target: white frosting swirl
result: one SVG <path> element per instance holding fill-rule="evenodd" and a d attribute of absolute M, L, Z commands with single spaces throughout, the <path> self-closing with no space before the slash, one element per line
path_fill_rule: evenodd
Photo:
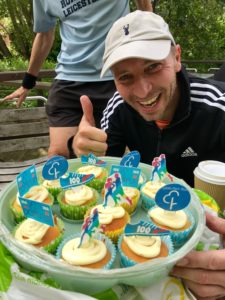
<path fill-rule="evenodd" d="M 83 174 L 93 174 L 95 177 L 96 178 L 100 176 L 101 176 L 102 172 L 103 174 L 103 169 L 100 167 L 92 165 L 88 165 L 86 166 L 80 167 L 77 171 L 78 173 Z"/>
<path fill-rule="evenodd" d="M 25 243 L 35 245 L 41 243 L 46 233 L 49 228 L 49 225 L 41 223 L 32 219 L 26 219 L 26 220 L 22 222 L 18 228 L 15 233 L 15 238 Z"/>
<path fill-rule="evenodd" d="M 160 254 L 161 246 L 161 238 L 158 236 L 124 236 L 124 240 L 127 244 L 130 249 L 136 254 L 143 257 L 148 258 L 156 257 L 157 256 Z"/>
<path fill-rule="evenodd" d="M 38 186 L 34 186 L 30 188 L 28 192 L 24 195 L 23 194 L 23 198 L 31 199 L 38 202 L 44 202 L 44 200 L 48 198 L 49 193 L 47 189 L 43 186 L 39 185 Z M 17 196 L 16 201 L 19 206 L 21 206 L 18 196 L 19 196 L 19 193 L 17 193 Z"/>
<path fill-rule="evenodd" d="M 61 187 L 60 182 L 57 178 L 56 180 L 44 180 L 43 185 L 44 186 L 47 188 L 59 188 Z"/>
<path fill-rule="evenodd" d="M 91 239 L 79 248 L 78 247 L 78 246 L 80 242 L 80 238 L 79 237 L 69 241 L 63 246 L 62 253 L 62 258 L 67 262 L 70 264 L 75 265 L 85 265 L 95 263 L 100 261 L 106 256 L 107 252 L 106 246 L 105 245 L 102 241 L 94 239 Z"/>
<path fill-rule="evenodd" d="M 79 186 L 65 191 L 65 202 L 68 204 L 76 206 L 78 205 L 82 205 L 93 198 L 94 193 L 92 189 L 90 187 L 83 185 L 84 186 Z"/>
<path fill-rule="evenodd" d="M 167 211 L 159 207 L 155 207 L 157 208 L 154 208 L 148 212 L 151 218 L 155 220 L 154 221 L 161 225 L 163 225 L 169 227 L 173 229 L 179 229 L 184 227 L 187 222 L 187 216 L 185 212 L 181 210 L 177 211 Z"/>
<path fill-rule="evenodd" d="M 92 210 L 92 211 L 96 208 L 98 209 L 99 217 L 99 223 L 102 225 L 110 224 L 114 219 L 117 219 L 122 217 L 125 215 L 125 211 L 123 207 L 119 206 L 111 207 L 109 206 L 103 207 L 103 205 L 96 205 Z"/>
<path fill-rule="evenodd" d="M 158 181 L 149 181 L 143 186 L 142 191 L 142 192 L 148 196 L 149 197 L 154 199 L 157 192 L 161 187 L 165 186 L 165 183 Z"/>
<path fill-rule="evenodd" d="M 127 197 L 131 198 L 131 199 L 139 195 L 139 190 L 135 188 L 131 187 L 123 187 L 124 193 L 125 193 Z"/>

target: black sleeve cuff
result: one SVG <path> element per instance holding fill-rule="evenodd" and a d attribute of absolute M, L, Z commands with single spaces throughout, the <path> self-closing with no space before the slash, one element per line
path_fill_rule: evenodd
<path fill-rule="evenodd" d="M 73 141 L 74 137 L 75 136 L 71 136 L 68 140 L 67 145 L 67 147 L 69 151 L 69 156 L 70 160 L 72 158 L 77 158 L 77 157 L 74 152 L 72 146 Z"/>

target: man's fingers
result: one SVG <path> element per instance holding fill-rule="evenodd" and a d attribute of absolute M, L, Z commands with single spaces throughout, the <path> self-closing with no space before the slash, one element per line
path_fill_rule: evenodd
<path fill-rule="evenodd" d="M 217 217 L 218 216 L 214 216 L 208 213 L 206 213 L 206 221 L 207 227 L 215 232 L 225 235 L 225 219 Z"/>
<path fill-rule="evenodd" d="M 174 267 L 174 268 L 171 274 L 173 277 L 173 275 L 180 278 L 188 280 L 197 284 L 204 285 L 217 285 L 223 287 L 225 292 L 225 275 L 223 270 L 221 271 L 209 271 L 202 269 L 194 269 L 188 268 Z"/>
<path fill-rule="evenodd" d="M 91 126 L 95 126 L 95 122 L 93 114 L 93 106 L 90 100 L 87 96 L 84 95 L 80 97 L 80 100 L 83 112 L 83 116 L 82 120 L 84 121 L 84 120 L 88 122 Z"/>
<path fill-rule="evenodd" d="M 213 300 L 218 299 L 225 295 L 225 290 L 223 287 L 215 285 L 209 285 L 211 284 L 205 285 L 200 285 L 191 281 L 187 280 L 185 280 L 183 281 L 186 287 L 190 289 L 193 294 L 195 295 L 198 300 Z"/>
<path fill-rule="evenodd" d="M 182 259 L 177 263 L 177 266 L 185 267 L 190 268 L 198 268 L 212 270 L 225 270 L 225 250 L 224 249 L 222 250 L 199 251 L 192 251 L 189 253 Z"/>
<path fill-rule="evenodd" d="M 96 156 L 105 156 L 106 150 L 107 150 L 107 146 L 106 142 L 98 141 L 88 138 L 90 137 L 85 138 L 84 136 L 81 138 L 78 137 L 80 136 L 75 136 L 74 143 L 74 147 L 76 155 L 79 157 L 82 155 L 87 155 L 91 153 L 95 155 Z"/>

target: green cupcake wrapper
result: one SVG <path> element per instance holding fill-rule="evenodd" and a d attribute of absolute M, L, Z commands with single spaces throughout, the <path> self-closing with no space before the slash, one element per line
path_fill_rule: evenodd
<path fill-rule="evenodd" d="M 57 196 L 58 196 L 60 192 L 62 192 L 63 189 L 60 187 L 50 187 L 52 188 L 47 188 L 47 189 L 49 192 L 54 198 L 54 202 L 55 204 L 59 202 L 57 200 Z"/>
<path fill-rule="evenodd" d="M 99 178 L 95 178 L 88 182 L 86 185 L 92 188 L 93 188 L 99 192 L 103 189 L 105 183 L 108 176 L 108 171 L 105 167 L 104 169 L 103 167 L 104 173 L 103 177 Z"/>
<path fill-rule="evenodd" d="M 60 231 L 60 235 L 54 240 L 52 241 L 47 245 L 43 247 L 40 248 L 43 249 L 47 252 L 53 254 L 55 254 L 56 251 L 64 236 L 64 225 L 63 221 L 59 218 L 57 216 L 57 225 Z"/>
<path fill-rule="evenodd" d="M 60 234 L 56 239 L 52 241 L 47 245 L 43 247 L 40 247 L 40 249 L 42 249 L 49 253 L 53 254 L 55 253 L 58 246 L 62 240 L 64 235 L 64 225 L 63 221 L 59 218 L 57 216 L 57 226 L 58 226 L 60 230 Z M 12 230 L 12 235 L 15 236 L 16 231 L 23 222 L 24 220 L 22 221 L 14 227 L 13 232 Z M 36 246 L 34 245 L 33 245 L 34 247 Z"/>
<path fill-rule="evenodd" d="M 95 205 L 96 205 L 98 198 L 99 200 L 99 195 L 97 191 L 95 189 L 91 188 L 93 191 L 95 195 L 94 200 L 90 202 L 86 205 L 79 206 L 75 206 L 63 203 L 62 200 L 64 196 L 65 192 L 63 191 L 58 195 L 57 200 L 59 204 L 60 209 L 60 213 L 66 218 L 70 219 L 71 220 L 83 220 L 85 214 L 89 208 L 94 206 Z"/>

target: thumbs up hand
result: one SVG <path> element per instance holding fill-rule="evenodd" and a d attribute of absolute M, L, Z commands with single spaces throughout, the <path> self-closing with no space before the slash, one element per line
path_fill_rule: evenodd
<path fill-rule="evenodd" d="M 79 157 L 82 155 L 88 155 L 90 152 L 97 156 L 104 156 L 106 152 L 107 148 L 107 144 L 106 142 L 107 138 L 107 134 L 102 130 L 95 127 L 95 122 L 93 114 L 93 108 L 92 104 L 90 100 L 87 96 L 81 96 L 80 99 L 83 111 L 83 116 L 79 125 L 77 134 L 74 138 L 73 143 L 73 150 L 77 157 Z"/>

